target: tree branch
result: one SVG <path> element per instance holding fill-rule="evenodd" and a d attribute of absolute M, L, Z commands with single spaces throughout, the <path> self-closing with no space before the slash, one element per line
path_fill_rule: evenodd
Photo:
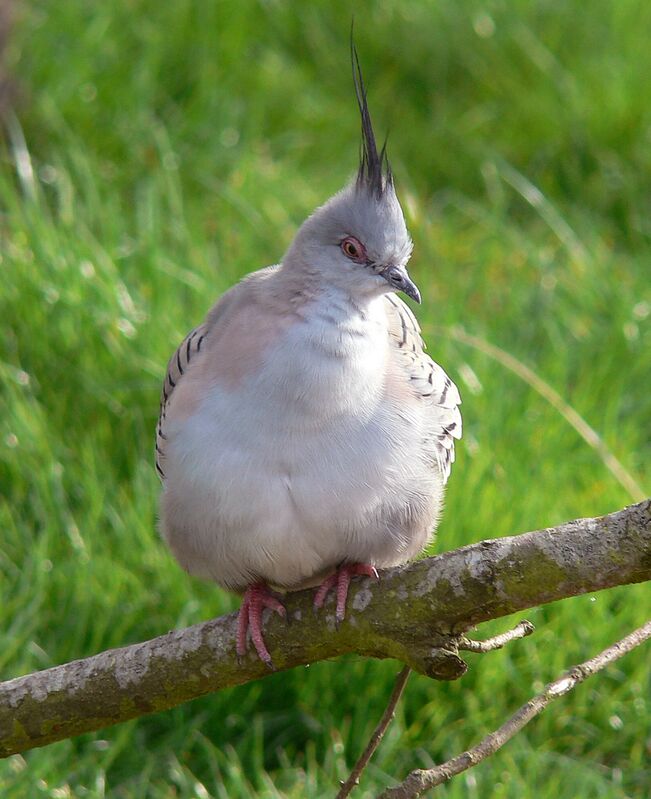
<path fill-rule="evenodd" d="M 651 635 L 651 620 L 645 625 L 609 647 L 593 658 L 573 668 L 560 678 L 548 684 L 542 692 L 534 697 L 525 704 L 506 722 L 500 728 L 486 736 L 478 745 L 434 768 L 414 770 L 400 785 L 382 792 L 379 799 L 415 799 L 425 792 L 447 781 L 458 774 L 480 763 L 499 749 L 536 716 L 540 714 L 551 701 L 567 693 L 587 678 L 649 639 Z"/>
<path fill-rule="evenodd" d="M 582 593 L 651 579 L 651 499 L 606 516 L 569 522 L 560 526 L 513 537 L 485 541 L 383 573 L 379 583 L 365 579 L 352 581 L 345 622 L 337 627 L 331 602 L 314 620 L 311 591 L 296 592 L 286 597 L 289 625 L 275 616 L 266 620 L 265 637 L 277 668 L 282 670 L 351 652 L 366 656 L 398 659 L 420 673 L 439 679 L 458 679 L 467 669 L 458 654 L 459 637 L 474 625 L 524 609 Z M 190 699 L 266 676 L 268 668 L 250 652 L 239 664 L 235 654 L 236 616 L 232 614 L 181 630 L 9 681 L 0 685 L 0 757 L 8 755 L 175 706 Z"/>
<path fill-rule="evenodd" d="M 347 780 L 343 783 L 335 799 L 347 799 L 353 789 L 359 782 L 359 778 L 381 741 L 389 725 L 394 717 L 396 707 L 401 697 L 410 674 L 412 670 L 406 665 L 398 674 L 387 706 L 364 751 L 353 768 Z"/>
<path fill-rule="evenodd" d="M 379 745 L 389 725 L 394 717 L 396 707 L 401 697 L 411 670 L 406 665 L 398 675 L 387 706 L 364 751 L 356 763 L 347 780 L 343 782 L 336 799 L 346 799 L 354 788 L 359 784 L 359 778 Z M 501 648 L 511 641 L 517 640 L 532 634 L 535 628 L 529 621 L 523 620 L 513 628 L 503 633 L 482 641 L 470 639 L 465 636 L 459 636 L 457 644 L 459 650 L 465 650 L 477 653 L 487 653 Z"/>
<path fill-rule="evenodd" d="M 487 653 L 502 648 L 509 642 L 531 635 L 534 631 L 534 624 L 524 619 L 513 628 L 495 636 L 485 640 L 476 640 L 468 638 L 465 636 L 460 636 L 458 642 L 458 649 L 478 653 Z"/>

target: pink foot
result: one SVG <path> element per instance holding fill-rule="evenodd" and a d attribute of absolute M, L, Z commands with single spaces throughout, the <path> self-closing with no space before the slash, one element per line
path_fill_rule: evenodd
<path fill-rule="evenodd" d="M 314 609 L 322 608 L 330 590 L 336 587 L 336 611 L 335 616 L 336 622 L 340 623 L 344 620 L 347 596 L 351 577 L 357 575 L 363 575 L 379 579 L 378 573 L 374 566 L 362 563 L 344 564 L 326 578 L 325 578 L 315 593 L 314 602 Z"/>
<path fill-rule="evenodd" d="M 242 657 L 247 651 L 247 630 L 250 630 L 251 640 L 259 657 L 269 668 L 273 669 L 273 664 L 262 634 L 262 612 L 265 607 L 274 611 L 284 618 L 286 617 L 286 610 L 282 603 L 272 594 L 265 583 L 253 583 L 246 589 L 238 617 L 238 625 L 236 649 L 238 657 Z"/>

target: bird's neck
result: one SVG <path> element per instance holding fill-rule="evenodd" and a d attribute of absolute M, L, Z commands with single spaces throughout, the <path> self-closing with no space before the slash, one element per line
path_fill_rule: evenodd
<path fill-rule="evenodd" d="M 274 276 L 273 286 L 268 294 L 272 301 L 284 305 L 288 313 L 296 313 L 304 318 L 316 315 L 324 322 L 340 326 L 346 326 L 351 323 L 355 323 L 386 318 L 384 298 L 378 294 L 354 295 L 347 289 L 323 278 L 318 269 L 313 268 L 307 263 L 299 264 L 282 264 Z"/>
<path fill-rule="evenodd" d="M 274 404 L 278 425 L 284 417 L 293 430 L 297 424 L 310 425 L 316 420 L 320 426 L 324 418 L 350 414 L 352 406 L 365 408 L 370 414 L 382 395 L 384 383 L 384 370 L 389 342 L 385 301 L 380 297 L 358 302 L 337 286 L 319 284 L 318 280 L 304 280 L 279 268 L 268 281 L 258 300 L 266 310 L 290 320 L 282 339 L 282 343 L 266 356 L 264 366 L 257 379 L 259 392 L 265 395 L 267 404 Z"/>
<path fill-rule="evenodd" d="M 372 297 L 352 297 L 349 293 L 334 286 L 326 286 L 314 298 L 309 307 L 310 316 L 326 327 L 331 326 L 341 333 L 348 332 L 352 335 L 361 335 L 379 327 L 386 328 L 386 314 L 383 298 L 378 296 Z"/>

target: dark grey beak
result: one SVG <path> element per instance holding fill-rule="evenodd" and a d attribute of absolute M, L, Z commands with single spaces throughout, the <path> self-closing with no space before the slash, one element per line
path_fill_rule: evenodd
<path fill-rule="evenodd" d="M 415 284 L 411 279 L 406 269 L 396 266 L 389 266 L 380 273 L 386 279 L 390 286 L 402 292 L 419 304 L 421 303 L 421 296 L 419 290 Z"/>

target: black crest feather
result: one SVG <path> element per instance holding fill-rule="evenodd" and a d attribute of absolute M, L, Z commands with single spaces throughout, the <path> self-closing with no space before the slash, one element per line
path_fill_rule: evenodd
<path fill-rule="evenodd" d="M 354 85 L 361 118 L 361 124 L 362 138 L 360 150 L 360 162 L 356 181 L 358 189 L 364 189 L 380 198 L 386 189 L 393 185 L 393 178 L 386 151 L 386 140 L 379 154 L 378 153 L 370 113 L 368 107 L 365 87 L 357 51 L 354 44 L 352 28 L 351 29 L 351 60 Z"/>

